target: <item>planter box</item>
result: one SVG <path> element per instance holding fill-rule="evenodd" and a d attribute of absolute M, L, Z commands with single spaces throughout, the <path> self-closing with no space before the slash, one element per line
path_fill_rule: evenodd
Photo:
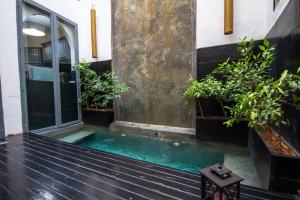
<path fill-rule="evenodd" d="M 82 119 L 85 124 L 97 126 L 109 127 L 109 126 L 114 120 L 114 114 L 113 110 L 109 109 L 102 109 L 100 110 L 82 110 Z"/>
<path fill-rule="evenodd" d="M 225 117 L 197 117 L 196 122 L 196 134 L 197 138 L 201 139 L 218 141 L 237 144 L 243 145 L 247 145 L 248 143 L 248 133 L 249 133 L 246 121 L 242 121 L 238 124 L 234 125 L 233 127 L 227 128 L 223 123 L 229 119 Z"/>
<path fill-rule="evenodd" d="M 282 156 L 274 153 L 270 151 L 270 150 L 255 129 L 249 129 L 249 147 L 254 164 L 259 177 L 262 184 L 265 189 L 267 189 L 282 192 L 295 193 L 300 187 L 300 157 L 292 157 Z"/>

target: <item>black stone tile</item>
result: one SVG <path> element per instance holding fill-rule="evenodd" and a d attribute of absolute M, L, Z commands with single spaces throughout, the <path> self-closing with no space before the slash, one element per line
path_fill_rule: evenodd
<path fill-rule="evenodd" d="M 105 127 L 109 127 L 109 126 L 114 120 L 114 112 L 111 110 L 104 110 L 100 111 L 92 110 L 87 110 L 83 109 L 82 112 L 82 119 L 84 123 L 85 124 L 99 126 Z"/>
<path fill-rule="evenodd" d="M 273 45 L 276 45 L 276 58 L 272 65 L 272 76 L 279 77 L 282 72 L 287 69 L 291 72 L 295 73 L 300 65 L 300 4 L 300 0 L 291 0 L 277 21 L 271 29 L 267 35 L 267 38 L 270 39 Z M 294 148 L 300 151 L 300 110 L 296 110 L 295 107 L 287 106 L 285 104 L 284 108 L 285 112 L 285 116 L 289 121 L 291 125 L 281 127 L 281 133 L 286 140 L 291 143 Z"/>
<path fill-rule="evenodd" d="M 112 67 L 111 60 L 105 60 L 107 61 L 102 61 L 92 62 L 91 65 L 91 69 L 95 70 L 98 73 L 96 74 L 101 74 L 106 72 L 110 72 L 112 71 Z"/>

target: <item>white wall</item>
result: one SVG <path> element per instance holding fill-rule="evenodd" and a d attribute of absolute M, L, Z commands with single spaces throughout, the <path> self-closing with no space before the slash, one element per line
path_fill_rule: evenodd
<path fill-rule="evenodd" d="M 34 0 L 38 3 L 78 24 L 79 48 L 79 57 L 91 61 L 98 61 L 111 59 L 111 13 L 110 0 L 46 0 Z M 19 75 L 18 52 L 17 35 L 16 12 L 16 0 L 2 0 L 0 10 L 0 59 L 0 72 L 2 95 L 3 110 L 6 135 L 19 133 L 23 132 L 22 127 L 22 116 L 20 92 L 20 80 Z M 91 57 L 91 42 L 90 19 L 90 11 L 93 3 L 96 7 L 97 15 L 97 34 L 98 56 L 97 60 Z"/>
<path fill-rule="evenodd" d="M 22 117 L 21 112 L 20 89 L 19 73 L 18 62 L 18 55 L 17 36 L 16 13 L 16 2 L 11 0 L 5 0 L 1 2 L 0 12 L 1 14 L 0 21 L 0 73 L 1 83 L 2 99 L 4 119 L 5 129 L 6 136 L 9 133 L 18 133 L 22 132 Z"/>
<path fill-rule="evenodd" d="M 111 4 L 110 6 L 111 0 L 62 0 L 34 0 L 38 3 L 59 14 L 69 19 L 78 24 L 79 48 L 79 57 L 91 61 L 96 61 L 107 60 L 111 59 Z M 97 37 L 98 59 L 91 58 L 92 53 L 91 44 L 90 10 L 94 4 L 97 12 Z"/>
<path fill-rule="evenodd" d="M 200 48 L 214 46 L 225 44 L 235 43 L 239 41 L 242 37 L 252 38 L 256 40 L 264 38 L 268 30 L 269 26 L 273 13 L 273 0 L 234 0 L 234 33 L 230 35 L 224 35 L 224 0 L 197 0 L 197 43 L 197 48 Z"/>

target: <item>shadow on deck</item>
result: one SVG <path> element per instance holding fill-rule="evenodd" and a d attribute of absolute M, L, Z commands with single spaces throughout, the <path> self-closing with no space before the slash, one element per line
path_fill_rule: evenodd
<path fill-rule="evenodd" d="M 75 145 L 62 142 L 46 137 L 29 133 L 21 135 L 11 136 L 7 138 L 8 143 L 0 145 L 0 199 L 15 199 L 19 200 L 24 199 L 77 199 L 81 200 L 92 199 L 99 199 L 103 200 L 114 199 L 142 199 L 165 200 L 173 199 L 194 200 L 200 200 L 200 176 L 124 157 L 91 149 L 85 148 Z M 295 199 L 295 197 L 271 192 L 247 186 L 241 186 L 241 199 L 246 200 L 262 200 L 266 199 L 275 200 L 288 200 Z"/>

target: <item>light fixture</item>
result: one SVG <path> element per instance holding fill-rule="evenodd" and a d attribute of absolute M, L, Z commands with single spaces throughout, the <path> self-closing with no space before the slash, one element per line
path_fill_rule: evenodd
<path fill-rule="evenodd" d="M 233 33 L 233 24 L 234 8 L 234 0 L 224 0 L 224 33 L 225 35 L 229 35 Z"/>
<path fill-rule="evenodd" d="M 92 51 L 92 56 L 93 58 L 97 58 L 97 41 L 96 24 L 96 14 L 95 5 L 92 5 L 92 8 L 90 14 L 91 12 L 91 35 Z"/>
<path fill-rule="evenodd" d="M 35 28 L 23 28 L 23 33 L 27 35 L 33 36 L 37 36 L 40 37 L 45 36 L 45 33 L 44 32 L 39 30 Z"/>

